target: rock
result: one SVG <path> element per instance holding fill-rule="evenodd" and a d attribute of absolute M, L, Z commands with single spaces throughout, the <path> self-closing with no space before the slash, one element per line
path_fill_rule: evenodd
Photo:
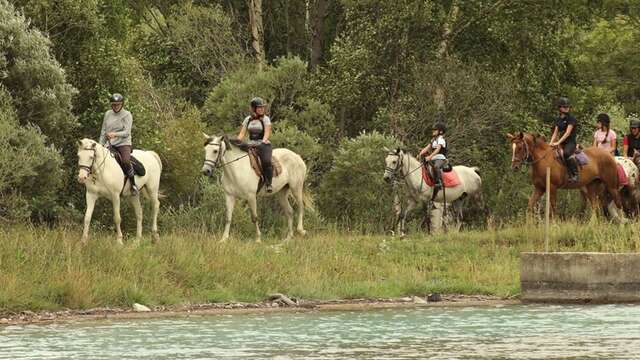
<path fill-rule="evenodd" d="M 434 294 L 429 294 L 427 297 L 427 301 L 430 302 L 438 302 L 442 301 L 442 298 L 440 294 L 438 293 L 432 293 Z"/>
<path fill-rule="evenodd" d="M 426 300 L 422 298 L 417 296 L 413 296 L 412 299 L 413 303 L 418 304 L 426 304 L 427 302 Z"/>
<path fill-rule="evenodd" d="M 298 304 L 283 294 L 277 293 L 274 294 L 269 295 L 269 300 L 274 301 L 278 301 L 283 303 L 288 306 L 295 306 Z"/>
<path fill-rule="evenodd" d="M 136 312 L 151 312 L 151 309 L 144 305 L 136 303 L 134 303 L 133 306 L 133 310 Z"/>
<path fill-rule="evenodd" d="M 9 319 L 5 318 L 1 318 L 0 320 L 0 324 L 7 324 L 9 323 Z"/>
<path fill-rule="evenodd" d="M 411 302 L 412 300 L 412 298 L 410 297 L 402 297 L 404 298 L 400 298 L 399 301 L 404 302 Z"/>

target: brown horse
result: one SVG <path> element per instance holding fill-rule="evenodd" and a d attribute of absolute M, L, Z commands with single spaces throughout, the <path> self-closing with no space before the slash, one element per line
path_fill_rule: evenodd
<path fill-rule="evenodd" d="M 556 195 L 557 189 L 580 189 L 589 201 L 594 212 L 599 208 L 599 195 L 603 188 L 613 200 L 617 208 L 614 216 L 620 219 L 623 212 L 618 210 L 622 209 L 622 202 L 618 191 L 619 185 L 616 161 L 610 153 L 600 148 L 592 147 L 585 149 L 584 153 L 588 156 L 589 162 L 580 169 L 578 181 L 574 183 L 569 182 L 566 167 L 558 158 L 556 150 L 546 143 L 543 137 L 533 134 L 525 134 L 521 132 L 515 135 L 507 134 L 512 146 L 512 169 L 517 170 L 522 164 L 531 165 L 532 169 L 532 180 L 534 191 L 529 200 L 528 208 L 530 213 L 533 213 L 533 208 L 546 189 L 546 169 L 550 167 L 550 189 L 551 209 L 554 214 L 556 207 Z"/>

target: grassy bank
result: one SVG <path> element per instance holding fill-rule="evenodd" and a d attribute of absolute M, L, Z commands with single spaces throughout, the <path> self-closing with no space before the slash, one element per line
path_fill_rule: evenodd
<path fill-rule="evenodd" d="M 541 228 L 537 226 L 519 225 L 496 230 L 464 232 L 437 236 L 414 235 L 402 240 L 384 236 L 363 236 L 335 233 L 324 233 L 297 240 L 277 251 L 265 244 L 235 239 L 222 245 L 212 241 L 209 234 L 176 232 L 163 235 L 159 244 L 153 246 L 146 240 L 140 245 L 115 246 L 112 234 L 98 234 L 84 247 L 78 243 L 80 231 L 76 229 L 49 229 L 26 227 L 14 227 L 0 231 L 0 311 L 127 306 L 134 302 L 149 304 L 166 304 L 263 300 L 269 293 L 278 292 L 307 299 L 366 298 L 385 298 L 433 292 L 509 296 L 519 293 L 519 252 L 543 249 Z M 552 250 L 625 252 L 640 249 L 640 235 L 636 224 L 624 226 L 605 224 L 594 225 L 566 224 L 552 227 Z"/>

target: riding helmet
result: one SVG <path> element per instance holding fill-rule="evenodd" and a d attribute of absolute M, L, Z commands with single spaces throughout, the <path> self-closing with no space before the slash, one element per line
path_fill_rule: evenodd
<path fill-rule="evenodd" d="M 558 100 L 558 107 L 564 106 L 568 107 L 571 106 L 570 100 L 566 97 L 560 97 Z"/>
<path fill-rule="evenodd" d="M 632 118 L 630 121 L 630 128 L 640 128 L 640 120 L 637 118 Z"/>
<path fill-rule="evenodd" d="M 437 130 L 441 132 L 441 133 L 445 133 L 446 132 L 446 128 L 445 124 L 440 122 L 433 123 L 432 130 Z"/>
<path fill-rule="evenodd" d="M 607 128 L 610 124 L 610 118 L 608 114 L 604 113 L 601 113 L 597 115 L 597 122 L 599 122 L 603 125 L 607 126 Z"/>
<path fill-rule="evenodd" d="M 124 102 L 124 96 L 118 93 L 113 93 L 115 94 L 111 95 L 110 100 L 111 103 L 122 102 Z"/>
<path fill-rule="evenodd" d="M 258 97 L 254 97 L 251 101 L 251 108 L 254 109 L 258 107 L 263 107 L 265 106 L 265 102 L 262 98 Z"/>

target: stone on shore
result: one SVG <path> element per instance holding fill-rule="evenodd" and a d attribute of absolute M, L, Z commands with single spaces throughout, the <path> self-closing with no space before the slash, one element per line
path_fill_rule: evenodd
<path fill-rule="evenodd" d="M 136 312 L 151 312 L 151 309 L 148 307 L 144 305 L 136 303 L 134 303 L 133 306 L 133 310 Z"/>

